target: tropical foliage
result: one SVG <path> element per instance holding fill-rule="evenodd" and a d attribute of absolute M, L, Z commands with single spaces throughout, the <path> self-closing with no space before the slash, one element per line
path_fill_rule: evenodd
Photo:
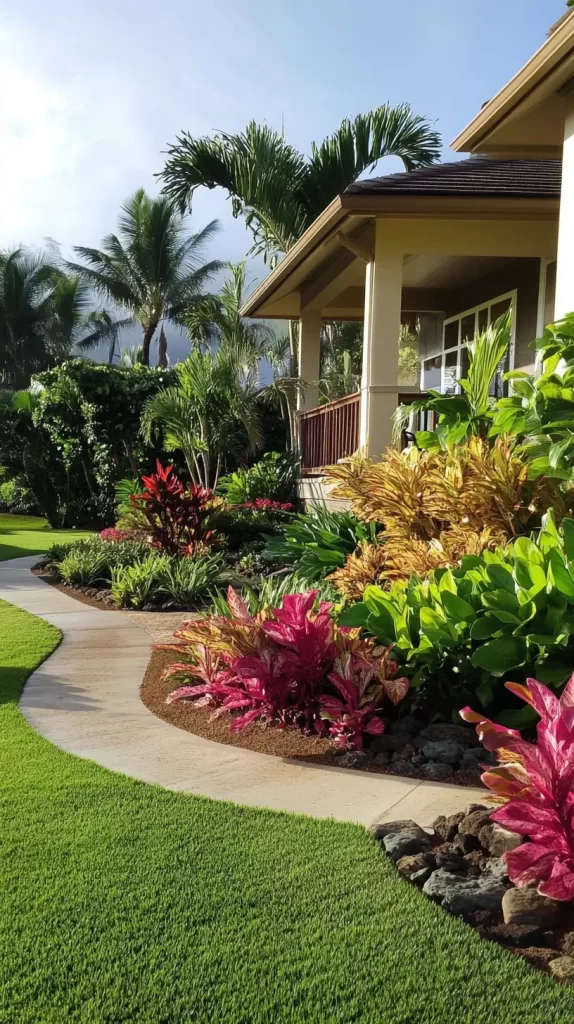
<path fill-rule="evenodd" d="M 436 570 L 423 580 L 414 575 L 407 583 L 397 583 L 387 591 L 375 586 L 366 587 L 361 602 L 350 606 L 340 617 L 341 624 L 365 628 L 384 645 L 392 645 L 397 657 L 407 666 L 413 688 L 420 691 L 421 700 L 430 698 L 448 714 L 465 701 L 475 701 L 498 712 L 504 705 L 504 691 L 499 684 L 510 675 L 523 678 L 533 674 L 559 688 L 569 678 L 574 654 L 574 519 L 565 519 L 559 531 L 549 514 L 535 540 L 521 536 L 504 548 L 493 552 L 487 550 L 480 556 L 463 555 L 460 565 Z M 513 725 L 510 710 L 502 720 Z"/>
<path fill-rule="evenodd" d="M 243 372 L 241 352 L 230 346 L 223 346 L 214 354 L 196 349 L 182 362 L 175 367 L 176 383 L 158 392 L 146 405 L 142 419 L 142 432 L 146 442 L 151 443 L 159 428 L 163 433 L 166 451 L 182 451 L 191 480 L 197 485 L 215 489 L 227 459 L 257 450 L 262 442 L 260 411 L 255 401 L 257 387 L 252 374 Z"/>
<path fill-rule="evenodd" d="M 66 274 L 56 266 L 47 253 L 35 253 L 20 248 L 10 251 L 0 251 L 0 387 L 11 390 L 28 387 L 32 375 L 46 369 L 67 358 L 76 348 L 90 349 L 108 337 L 115 321 L 104 311 L 94 311 L 90 291 L 76 275 Z"/>
<path fill-rule="evenodd" d="M 396 677 L 396 664 L 389 659 L 388 652 L 375 655 L 373 642 L 359 639 L 356 631 L 341 630 L 332 621 L 329 604 L 321 604 L 315 612 L 316 590 L 306 594 L 285 596 L 280 607 L 252 617 L 245 601 L 230 589 L 228 596 L 230 614 L 188 623 L 177 635 L 177 649 L 187 660 L 173 665 L 166 672 L 184 683 L 167 700 L 193 700 L 197 706 L 212 706 L 216 715 L 236 712 L 231 723 L 231 731 L 240 731 L 254 721 L 261 720 L 281 727 L 294 726 L 305 732 L 328 735 L 341 745 L 363 746 L 365 736 L 383 733 L 382 707 L 387 699 L 397 704 L 406 696 L 408 680 Z"/>
<path fill-rule="evenodd" d="M 181 320 L 187 331 L 191 342 L 212 348 L 222 346 L 233 346 L 244 353 L 244 357 L 250 368 L 257 368 L 259 362 L 273 346 L 276 336 L 273 328 L 263 321 L 247 320 L 240 316 L 240 311 L 246 296 L 246 261 L 237 264 L 227 263 L 225 267 L 229 272 L 218 295 L 208 295 L 188 307 L 181 316 Z"/>
<path fill-rule="evenodd" d="M 557 481 L 541 476 L 531 479 L 527 462 L 516 444 L 498 437 L 492 445 L 475 435 L 457 446 L 427 451 L 411 448 L 403 452 L 387 448 L 383 460 L 376 462 L 356 456 L 330 468 L 327 476 L 334 485 L 332 496 L 350 501 L 355 515 L 365 523 L 380 522 L 386 524 L 382 539 L 385 547 L 384 575 L 388 580 L 407 579 L 413 572 L 422 575 L 440 566 L 456 563 L 463 554 L 478 554 L 539 526 L 541 517 L 548 508 L 553 508 L 559 521 L 570 510 L 574 496 L 562 495 Z"/>
<path fill-rule="evenodd" d="M 267 452 L 251 468 L 240 468 L 228 476 L 220 479 L 219 488 L 231 505 L 239 505 L 259 499 L 268 499 L 279 502 L 291 502 L 294 498 L 299 466 L 299 458 L 291 453 Z"/>
<path fill-rule="evenodd" d="M 416 436 L 417 446 L 433 451 L 454 446 L 474 435 L 487 436 L 496 404 L 493 394 L 493 382 L 510 346 L 511 314 L 509 310 L 476 336 L 467 346 L 469 363 L 468 376 L 460 380 L 461 395 L 445 395 L 430 388 L 429 397 L 414 402 L 408 406 L 399 406 L 395 416 L 394 429 L 397 439 L 412 413 L 430 412 L 435 414 L 437 423 L 434 431 L 417 431 Z"/>
<path fill-rule="evenodd" d="M 562 320 L 547 327 L 542 338 L 537 341 L 537 357 L 542 373 L 531 375 L 517 370 L 505 375 L 511 380 L 512 394 L 508 397 L 499 399 L 493 415 L 490 436 L 506 434 L 520 439 L 524 452 L 530 463 L 531 476 L 542 474 L 566 481 L 572 481 L 574 469 L 574 314 L 570 314 Z"/>
<path fill-rule="evenodd" d="M 283 528 L 282 535 L 268 540 L 267 551 L 270 557 L 281 564 L 296 568 L 299 577 L 309 583 L 315 583 L 345 564 L 346 557 L 354 552 L 364 542 L 376 543 L 377 533 L 380 528 L 377 523 L 365 524 L 349 511 L 331 511 L 320 506 L 312 506 L 307 513 L 298 515 Z"/>
<path fill-rule="evenodd" d="M 234 217 L 244 217 L 254 239 L 253 251 L 273 257 L 288 250 L 333 199 L 385 156 L 399 156 L 407 169 L 428 165 L 439 157 L 440 136 L 426 119 L 413 113 L 407 103 L 394 107 L 387 104 L 351 120 L 345 119 L 337 130 L 318 145 L 313 142 L 310 157 L 306 157 L 289 144 L 281 133 L 252 121 L 241 134 L 218 133 L 211 137 L 195 138 L 185 131 L 168 150 L 168 159 L 162 175 L 165 193 L 182 209 L 190 205 L 198 187 L 223 188 L 231 199 Z"/>
<path fill-rule="evenodd" d="M 530 840 L 505 855 L 509 877 L 517 887 L 536 885 L 540 894 L 555 900 L 568 902 L 574 900 L 574 677 L 572 675 L 559 700 L 546 686 L 529 677 L 525 686 L 507 682 L 508 689 L 525 701 L 540 716 L 536 745 L 523 740 L 517 731 L 498 726 L 467 707 L 460 712 L 465 721 L 476 723 L 476 732 L 486 748 L 496 754 L 500 765 L 483 773 L 482 780 L 499 797 L 507 802 L 492 815 L 492 820 L 512 832 L 525 836 Z"/>
<path fill-rule="evenodd" d="M 121 327 L 139 322 L 143 331 L 142 350 L 142 364 L 149 365 L 151 344 L 158 328 L 165 321 L 176 321 L 196 303 L 203 301 L 205 285 L 222 266 L 218 261 L 204 262 L 204 249 L 217 230 L 217 222 L 212 222 L 198 233 L 189 235 L 185 219 L 166 197 L 152 198 L 139 188 L 122 206 L 117 231 L 103 239 L 102 249 L 77 246 L 73 249 L 81 261 L 68 264 L 69 269 L 89 287 L 128 314 Z"/>
<path fill-rule="evenodd" d="M 153 547 L 168 555 L 184 557 L 193 555 L 200 548 L 214 542 L 216 538 L 212 528 L 219 503 L 211 491 L 196 484 L 185 487 L 175 472 L 172 465 L 164 468 L 158 460 L 155 473 L 142 477 L 143 492 L 130 495 L 130 503 L 137 513 L 141 513 L 148 524 L 149 538 Z"/>

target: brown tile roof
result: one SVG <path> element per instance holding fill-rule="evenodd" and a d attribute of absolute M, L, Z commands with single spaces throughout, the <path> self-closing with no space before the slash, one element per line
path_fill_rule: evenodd
<path fill-rule="evenodd" d="M 474 157 L 469 159 L 433 165 L 412 171 L 393 174 L 382 177 L 360 180 L 347 188 L 346 194 L 373 195 L 468 196 L 486 197 L 541 198 L 555 199 L 560 197 L 562 164 L 560 160 L 496 160 L 485 157 Z"/>

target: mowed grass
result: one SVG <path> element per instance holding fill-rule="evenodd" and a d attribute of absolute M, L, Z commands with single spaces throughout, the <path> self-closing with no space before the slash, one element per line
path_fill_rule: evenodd
<path fill-rule="evenodd" d="M 55 530 L 50 528 L 45 519 L 39 517 L 4 514 L 0 514 L 0 561 L 32 554 L 40 554 L 48 551 L 52 544 L 56 542 L 66 543 L 74 540 L 78 540 L 89 535 L 88 531 L 76 530 Z"/>
<path fill-rule="evenodd" d="M 398 877 L 368 833 L 360 827 L 254 810 L 165 791 L 128 779 L 60 751 L 35 733 L 18 711 L 17 698 L 26 677 L 59 644 L 59 631 L 39 619 L 0 601 L 0 885 L 0 1023 L 9 1024 L 355 1024 L 573 1024 L 574 991 L 555 984 L 432 905 Z"/>

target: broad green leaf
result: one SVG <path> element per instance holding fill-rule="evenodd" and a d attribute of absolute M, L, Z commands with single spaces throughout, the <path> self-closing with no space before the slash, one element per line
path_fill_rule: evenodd
<path fill-rule="evenodd" d="M 442 595 L 443 591 L 452 595 L 457 595 L 457 588 L 455 580 L 451 571 L 446 569 L 440 576 L 439 583 L 439 591 Z"/>
<path fill-rule="evenodd" d="M 518 615 L 519 608 L 518 599 L 514 593 L 510 594 L 507 590 L 498 589 L 484 592 L 481 596 L 481 600 L 484 606 L 490 610 L 495 614 L 499 610 L 503 610 Z"/>
<path fill-rule="evenodd" d="M 533 582 L 528 563 L 521 558 L 517 558 L 514 567 L 514 576 L 519 586 L 527 590 L 528 590 L 533 586 Z"/>
<path fill-rule="evenodd" d="M 488 579 L 495 587 L 504 589 L 514 594 L 515 590 L 515 586 L 511 571 L 502 565 L 498 564 L 490 564 L 486 570 Z"/>
<path fill-rule="evenodd" d="M 527 634 L 527 640 L 531 643 L 533 643 L 539 646 L 550 646 L 556 644 L 556 638 L 555 634 L 531 633 L 533 634 Z"/>
<path fill-rule="evenodd" d="M 482 567 L 482 560 L 479 556 L 467 555 L 463 555 L 461 559 L 461 569 L 465 571 Z"/>
<path fill-rule="evenodd" d="M 442 595 L 442 600 L 443 606 L 448 614 L 455 622 L 470 621 L 475 620 L 476 614 L 473 608 L 466 600 L 447 590 Z"/>
<path fill-rule="evenodd" d="M 445 618 L 436 610 L 432 608 L 422 607 L 420 613 L 421 627 L 425 630 L 436 630 L 443 631 L 445 626 Z"/>
<path fill-rule="evenodd" d="M 522 623 L 525 624 L 530 621 L 536 614 L 537 609 L 535 603 L 532 601 L 528 601 L 520 606 L 519 612 L 519 616 Z"/>
<path fill-rule="evenodd" d="M 485 670 L 498 677 L 502 676 L 511 669 L 523 665 L 527 656 L 527 644 L 523 638 L 507 635 L 492 639 L 477 649 L 474 653 L 471 660 L 474 666 Z"/>
<path fill-rule="evenodd" d="M 529 567 L 530 574 L 532 581 L 532 586 L 529 591 L 530 596 L 533 597 L 537 594 L 545 590 L 548 582 L 545 570 L 543 566 L 536 564 L 531 564 Z"/>
<path fill-rule="evenodd" d="M 471 639 L 479 641 L 492 637 L 495 633 L 501 631 L 500 622 L 491 615 L 488 614 L 476 620 L 472 625 L 470 633 Z"/>
<path fill-rule="evenodd" d="M 564 540 L 564 548 L 566 555 L 568 561 L 574 560 L 574 519 L 567 518 L 562 521 L 561 528 Z"/>
<path fill-rule="evenodd" d="M 543 556 L 537 545 L 529 538 L 525 537 L 518 537 L 513 543 L 513 547 L 517 557 L 521 558 L 531 566 L 533 563 L 541 566 L 545 563 Z"/>
<path fill-rule="evenodd" d="M 396 634 L 394 620 L 385 609 L 381 609 L 375 613 L 371 613 L 368 617 L 366 625 L 369 632 L 386 644 L 391 644 L 395 642 L 396 638 Z"/>
<path fill-rule="evenodd" d="M 485 708 L 489 706 L 492 702 L 494 694 L 493 689 L 493 684 L 491 679 L 489 677 L 483 679 L 476 689 L 476 694 L 481 705 Z"/>
<path fill-rule="evenodd" d="M 367 605 L 371 612 L 378 613 L 380 609 L 386 610 L 391 616 L 394 621 L 399 614 L 398 610 L 385 594 L 385 592 L 379 587 L 372 585 L 365 588 L 363 595 L 363 600 Z"/>
<path fill-rule="evenodd" d="M 520 625 L 522 621 L 518 615 L 499 608 L 497 609 L 493 609 L 491 614 L 496 617 L 499 622 L 507 624 Z"/>
<path fill-rule="evenodd" d="M 551 685 L 562 685 L 569 679 L 572 673 L 572 662 L 570 658 L 568 664 L 561 662 L 556 659 L 549 659 L 545 660 L 540 660 L 535 663 L 533 673 L 538 681 Z"/>
<path fill-rule="evenodd" d="M 520 730 L 527 728 L 535 723 L 539 720 L 536 711 L 531 706 L 527 705 L 519 709 L 507 709 L 502 711 L 497 717 L 497 722 L 505 727 Z"/>
<path fill-rule="evenodd" d="M 331 549 L 317 547 L 312 550 L 314 554 L 321 562 L 340 567 L 345 566 L 346 556 L 343 552 L 338 552 Z"/>
<path fill-rule="evenodd" d="M 365 626 L 370 613 L 367 605 L 363 602 L 357 602 L 343 610 L 338 619 L 338 625 L 352 627 L 361 627 Z"/>
<path fill-rule="evenodd" d="M 550 564 L 549 573 L 549 577 L 554 583 L 558 591 L 567 597 L 574 598 L 574 581 L 564 562 L 562 555 L 557 549 L 550 550 L 549 559 Z"/>

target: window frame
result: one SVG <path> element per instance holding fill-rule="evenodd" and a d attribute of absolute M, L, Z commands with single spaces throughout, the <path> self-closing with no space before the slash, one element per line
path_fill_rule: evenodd
<path fill-rule="evenodd" d="M 437 347 L 436 351 L 427 352 L 421 361 L 420 376 L 420 390 L 426 392 L 424 383 L 425 363 L 429 360 L 441 357 L 441 380 L 440 387 L 432 390 L 439 390 L 441 394 L 461 394 L 459 385 L 454 392 L 445 392 L 445 356 L 456 351 L 457 357 L 455 379 L 460 379 L 462 375 L 462 352 L 467 346 L 461 342 L 462 322 L 470 314 L 475 314 L 475 336 L 478 325 L 478 313 L 487 308 L 487 326 L 491 324 L 491 313 L 492 307 L 506 299 L 511 299 L 512 320 L 509 353 L 509 370 L 513 370 L 515 362 L 515 345 L 518 289 L 513 289 L 444 319 L 442 327 L 441 346 Z M 450 323 L 459 323 L 457 344 L 444 348 L 446 328 Z"/>

